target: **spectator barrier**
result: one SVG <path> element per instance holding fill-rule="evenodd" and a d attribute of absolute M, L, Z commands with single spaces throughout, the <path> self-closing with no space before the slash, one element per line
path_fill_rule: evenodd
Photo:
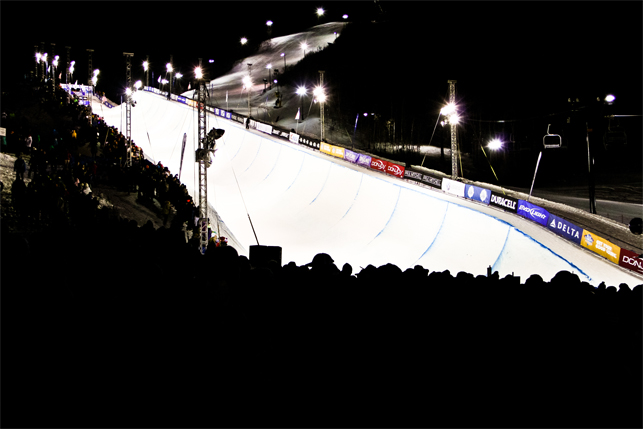
<path fill-rule="evenodd" d="M 300 144 L 334 157 L 343 159 L 347 161 L 372 170 L 422 184 L 434 189 L 439 189 L 446 193 L 483 204 L 492 206 L 523 217 L 539 224 L 558 235 L 599 255 L 611 262 L 635 272 L 643 274 L 643 260 L 635 253 L 620 247 L 587 230 L 579 227 L 568 221 L 550 213 L 545 209 L 524 200 L 502 195 L 485 188 L 418 171 L 401 163 L 394 162 L 307 137 L 295 133 L 251 118 L 248 127 L 297 144 Z M 207 106 L 206 110 L 220 117 L 243 124 L 246 122 L 246 117 L 220 108 Z M 172 94 L 170 99 L 196 107 L 196 101 Z M 166 97 L 168 92 L 163 92 L 155 88 L 147 87 L 143 89 Z"/>

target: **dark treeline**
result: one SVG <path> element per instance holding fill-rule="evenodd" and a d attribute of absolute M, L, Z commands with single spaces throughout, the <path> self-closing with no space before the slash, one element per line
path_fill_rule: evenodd
<path fill-rule="evenodd" d="M 368 266 L 355 275 L 350 265 L 336 266 L 331 256 L 320 253 L 306 266 L 273 261 L 257 267 L 233 248 L 210 246 L 203 256 L 180 228 L 159 228 L 114 216 L 94 216 L 64 225 L 46 224 L 33 233 L 10 232 L 2 222 L 3 398 L 3 425 L 10 427 L 120 427 L 269 426 L 618 427 L 641 427 L 641 416 L 641 294 L 643 285 L 590 285 L 563 271 L 547 282 L 535 274 L 521 283 L 517 278 L 431 271 L 421 266 L 403 270 L 394 265 Z"/>

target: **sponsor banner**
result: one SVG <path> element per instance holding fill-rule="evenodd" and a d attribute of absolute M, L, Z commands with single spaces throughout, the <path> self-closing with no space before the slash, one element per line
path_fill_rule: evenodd
<path fill-rule="evenodd" d="M 633 252 L 626 249 L 621 248 L 620 252 L 619 265 L 641 274 L 643 274 L 643 259 L 638 258 L 638 254 Z"/>
<path fill-rule="evenodd" d="M 113 108 L 114 106 L 109 103 L 110 102 L 105 101 L 104 104 L 106 106 L 109 108 Z"/>
<path fill-rule="evenodd" d="M 436 187 L 441 189 L 442 187 L 442 178 L 433 176 L 431 175 L 424 175 L 423 173 L 421 181 L 423 181 L 422 182 L 431 186 Z"/>
<path fill-rule="evenodd" d="M 388 162 L 386 171 L 387 173 L 395 176 L 400 178 L 404 177 L 405 167 L 391 162 Z"/>
<path fill-rule="evenodd" d="M 256 129 L 263 132 L 268 134 L 272 134 L 272 126 L 263 123 L 257 122 L 256 123 Z"/>
<path fill-rule="evenodd" d="M 245 118 L 241 117 L 237 115 L 231 115 L 231 119 L 235 121 L 240 123 L 244 123 L 245 122 Z"/>
<path fill-rule="evenodd" d="M 388 166 L 388 162 L 380 159 L 375 158 L 371 158 L 371 161 L 370 168 L 376 170 L 384 172 L 386 172 L 387 166 Z"/>
<path fill-rule="evenodd" d="M 422 173 L 407 169 L 406 169 L 404 173 L 404 178 L 420 181 L 422 180 Z"/>
<path fill-rule="evenodd" d="M 465 184 L 465 197 L 472 200 L 476 201 L 481 202 L 488 205 L 490 201 L 491 191 L 474 185 Z"/>
<path fill-rule="evenodd" d="M 503 208 L 505 210 L 510 211 L 516 213 L 517 211 L 518 200 L 514 198 L 496 193 L 491 191 L 491 195 L 489 203 L 492 206 Z"/>
<path fill-rule="evenodd" d="M 371 156 L 363 154 L 359 154 L 357 164 L 366 167 L 370 167 L 371 163 Z"/>
<path fill-rule="evenodd" d="M 586 230 L 583 230 L 580 245 L 589 249 L 615 263 L 618 264 L 620 255 L 620 247 Z"/>
<path fill-rule="evenodd" d="M 460 182 L 445 178 L 442 181 L 442 187 L 441 185 L 442 190 L 446 192 L 454 195 L 459 196 L 465 198 L 465 184 Z"/>
<path fill-rule="evenodd" d="M 550 214 L 548 219 L 547 226 L 550 230 L 563 237 L 579 245 L 581 241 L 581 236 L 583 229 L 555 215 Z"/>
<path fill-rule="evenodd" d="M 344 158 L 345 149 L 342 147 L 335 146 L 331 145 L 331 155 L 340 158 Z"/>
<path fill-rule="evenodd" d="M 183 96 L 179 96 L 178 95 L 177 100 L 180 102 L 185 104 L 187 101 L 187 99 Z"/>
<path fill-rule="evenodd" d="M 321 143 L 320 144 L 320 149 L 319 147 L 320 152 L 326 153 L 327 154 L 331 154 L 331 145 L 323 142 Z"/>
<path fill-rule="evenodd" d="M 298 143 L 299 141 L 299 135 L 291 132 L 289 136 L 289 141 L 291 141 L 293 143 Z"/>
<path fill-rule="evenodd" d="M 517 214 L 518 214 L 528 219 L 538 223 L 544 226 L 547 226 L 547 221 L 549 218 L 549 212 L 543 208 L 540 207 L 523 200 L 518 200 L 518 205 Z"/>
<path fill-rule="evenodd" d="M 225 112 L 225 118 L 227 119 L 231 119 L 231 113 L 229 112 Z"/>
<path fill-rule="evenodd" d="M 350 150 L 346 149 L 345 148 L 344 155 L 344 159 L 348 161 L 353 163 L 357 163 L 359 156 L 359 154 Z"/>

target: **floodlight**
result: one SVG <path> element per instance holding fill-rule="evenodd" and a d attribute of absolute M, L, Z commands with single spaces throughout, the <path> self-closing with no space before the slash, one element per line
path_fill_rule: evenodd
<path fill-rule="evenodd" d="M 271 69 L 272 67 L 272 65 L 271 64 L 267 64 L 266 67 L 267 69 Z"/>
<path fill-rule="evenodd" d="M 296 91 L 297 94 L 301 96 L 306 95 L 307 91 L 305 87 L 299 87 Z"/>
<path fill-rule="evenodd" d="M 606 96 L 605 99 L 606 102 L 611 103 L 615 100 L 615 96 L 611 94 L 610 94 Z"/>
<path fill-rule="evenodd" d="M 325 12 L 323 8 L 318 8 L 316 12 L 318 16 L 322 16 Z"/>
<path fill-rule="evenodd" d="M 95 69 L 93 72 L 93 76 L 97 76 L 99 73 L 99 69 Z"/>
<path fill-rule="evenodd" d="M 445 106 L 445 107 L 441 109 L 441 115 L 446 116 L 448 116 L 454 113 L 455 113 L 456 109 L 454 104 L 452 103 L 450 103 Z"/>
<path fill-rule="evenodd" d="M 342 17 L 343 19 L 347 19 L 348 17 L 347 13 L 346 15 L 345 13 Z"/>
<path fill-rule="evenodd" d="M 449 116 L 449 123 L 452 124 L 458 124 L 460 120 L 459 114 L 455 113 Z"/>
<path fill-rule="evenodd" d="M 142 82 L 139 80 L 135 82 L 135 86 L 137 89 L 141 87 L 142 86 Z"/>
<path fill-rule="evenodd" d="M 194 72 L 197 79 L 201 79 L 203 76 L 202 69 L 200 67 L 196 67 Z"/>
<path fill-rule="evenodd" d="M 502 148 L 502 143 L 499 139 L 495 138 L 496 139 L 491 140 L 488 145 L 489 148 L 494 150 Z"/>
<path fill-rule="evenodd" d="M 176 73 L 176 78 L 179 79 L 183 77 L 183 75 L 179 72 L 180 73 Z"/>
<path fill-rule="evenodd" d="M 147 71 L 149 66 L 149 65 L 148 61 L 144 61 L 143 63 L 143 67 L 145 71 Z"/>
<path fill-rule="evenodd" d="M 171 63 L 167 63 L 166 66 L 168 72 L 172 72 L 173 71 L 173 67 L 172 67 Z"/>
<path fill-rule="evenodd" d="M 247 43 L 248 41 L 248 39 L 244 37 L 242 37 L 240 41 L 241 44 L 243 45 Z"/>
<path fill-rule="evenodd" d="M 271 26 L 273 23 L 272 21 L 268 20 L 266 23 L 267 26 Z"/>

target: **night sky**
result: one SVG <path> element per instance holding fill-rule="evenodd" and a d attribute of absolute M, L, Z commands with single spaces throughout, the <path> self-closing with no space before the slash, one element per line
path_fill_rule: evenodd
<path fill-rule="evenodd" d="M 244 36 L 254 43 L 268 38 L 266 20 L 273 20 L 272 37 L 300 32 L 318 23 L 341 20 L 345 12 L 353 20 L 387 19 L 396 29 L 381 47 L 381 56 L 372 60 L 371 70 L 390 79 L 386 90 L 405 92 L 414 97 L 419 91 L 438 100 L 446 93 L 448 79 L 458 79 L 458 95 L 473 108 L 488 109 L 508 119 L 520 109 L 528 111 L 536 107 L 554 110 L 570 97 L 595 98 L 613 92 L 623 114 L 640 114 L 642 95 L 642 2 L 382 2 L 378 4 L 371 1 L 347 2 L 255 2 L 2 2 L 2 82 L 3 88 L 35 67 L 34 45 L 45 42 L 45 51 L 50 50 L 49 43 L 55 43 L 55 53 L 65 59 L 65 46 L 71 46 L 71 59 L 76 61 L 75 79 L 83 84 L 87 74 L 87 48 L 93 49 L 93 67 L 102 70 L 97 88 L 114 97 L 126 80 L 123 52 L 133 52 L 133 79 L 143 79 L 142 62 L 148 54 L 156 79 L 172 54 L 175 66 L 185 74 L 192 70 L 199 58 L 215 60 L 214 74 L 224 74 L 233 61 L 245 57 L 239 39 Z M 315 13 L 317 7 L 323 7 L 327 13 L 320 20 Z M 431 64 L 431 73 L 423 72 L 426 62 Z"/>

